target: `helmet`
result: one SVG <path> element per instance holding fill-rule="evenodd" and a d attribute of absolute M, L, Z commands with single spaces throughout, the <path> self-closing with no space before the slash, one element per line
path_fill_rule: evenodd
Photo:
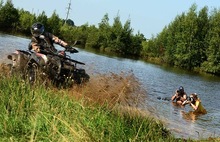
<path fill-rule="evenodd" d="M 34 23 L 31 27 L 31 32 L 34 37 L 39 37 L 44 31 L 44 25 L 38 22 L 36 23 Z"/>

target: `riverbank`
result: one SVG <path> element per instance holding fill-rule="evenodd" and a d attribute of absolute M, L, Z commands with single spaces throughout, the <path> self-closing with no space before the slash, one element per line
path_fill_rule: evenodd
<path fill-rule="evenodd" d="M 171 135 L 171 134 L 160 121 L 150 117 L 148 113 L 136 107 L 140 103 L 142 96 L 141 95 L 134 97 L 131 92 L 134 88 L 138 88 L 137 86 L 133 88 L 129 87 L 127 81 L 133 77 L 113 74 L 111 76 L 93 77 L 97 79 L 88 84 L 83 86 L 73 86 L 72 88 L 64 89 L 58 89 L 48 84 L 42 84 L 42 82 L 34 86 L 31 86 L 19 78 L 15 77 L 9 77 L 3 72 L 7 72 L 7 68 L 1 69 L 0 82 L 0 98 L 2 103 L 0 104 L 1 110 L 1 123 L 0 136 L 0 141 L 6 141 L 10 139 L 12 141 L 104 141 L 170 141 L 194 141 L 192 140 L 178 139 Z M 110 83 L 120 79 L 121 84 L 110 85 Z M 105 84 L 102 83 L 96 84 L 104 79 L 108 79 L 109 83 Z M 111 88 L 114 86 L 119 86 L 116 88 Z"/>

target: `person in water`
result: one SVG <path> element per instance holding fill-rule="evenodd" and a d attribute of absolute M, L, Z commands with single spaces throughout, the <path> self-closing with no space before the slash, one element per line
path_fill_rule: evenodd
<path fill-rule="evenodd" d="M 185 103 L 187 100 L 187 96 L 186 92 L 185 92 L 183 87 L 181 86 L 180 85 L 179 89 L 176 90 L 174 95 L 173 95 L 171 99 L 172 101 L 177 103 L 179 105 L 183 106 L 187 103 Z"/>
<path fill-rule="evenodd" d="M 205 108 L 203 106 L 200 99 L 199 99 L 197 94 L 196 93 L 192 93 L 194 94 L 191 94 L 189 98 L 191 100 L 189 100 L 184 104 L 189 104 L 192 108 L 194 110 L 187 112 L 182 111 L 183 118 L 186 118 L 184 119 L 195 121 L 198 117 L 198 116 L 206 114 L 207 112 Z"/>
<path fill-rule="evenodd" d="M 205 108 L 203 106 L 200 99 L 196 93 L 194 93 L 190 95 L 190 99 L 192 100 L 187 103 L 188 104 L 193 108 L 194 112 L 192 113 L 197 114 L 206 114 L 207 112 Z"/>

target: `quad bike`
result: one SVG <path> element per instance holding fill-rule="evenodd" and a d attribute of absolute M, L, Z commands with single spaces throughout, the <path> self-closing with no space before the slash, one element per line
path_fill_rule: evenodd
<path fill-rule="evenodd" d="M 77 68 L 77 64 L 85 65 L 84 63 L 71 59 L 70 56 L 66 55 L 66 52 L 75 53 L 79 52 L 76 49 L 72 48 L 68 49 L 66 49 L 62 51 L 61 51 L 57 54 L 46 51 L 41 51 L 41 53 L 34 52 L 29 50 L 25 51 L 26 50 L 17 50 L 13 53 L 9 55 L 8 56 L 8 60 L 9 58 L 12 62 L 10 65 L 10 74 L 19 74 L 26 80 L 33 84 L 34 83 L 39 79 L 42 78 L 47 78 L 57 85 L 64 85 L 81 84 L 86 82 L 89 81 L 89 76 L 85 71 L 85 70 L 81 68 Z"/>

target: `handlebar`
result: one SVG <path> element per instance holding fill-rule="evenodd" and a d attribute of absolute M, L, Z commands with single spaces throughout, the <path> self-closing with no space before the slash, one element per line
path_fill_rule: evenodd
<path fill-rule="evenodd" d="M 40 53 L 47 54 L 59 57 L 63 59 L 67 60 L 80 64 L 84 65 L 86 64 L 72 59 L 70 58 L 68 58 L 64 56 L 60 55 L 50 52 L 44 50 L 40 50 Z M 66 46 L 68 47 L 63 47 L 65 48 L 64 52 L 76 53 L 80 52 L 74 48 L 70 46 Z M 76 40 L 73 45 L 73 46 L 76 45 L 81 44 L 81 41 Z M 29 45 L 29 49 L 28 47 L 29 51 L 32 49 L 30 42 Z M 39 44 L 38 46 L 40 46 Z"/>
<path fill-rule="evenodd" d="M 70 47 L 69 47 L 64 50 L 71 53 L 78 53 L 79 51 L 74 48 Z"/>
<path fill-rule="evenodd" d="M 77 64 L 85 65 L 85 63 L 74 60 L 70 58 L 65 57 L 65 56 L 60 55 L 50 52 L 43 50 L 41 50 L 40 53 L 45 54 L 47 54 L 59 57 L 63 59 L 68 60 L 72 62 L 79 63 Z"/>

